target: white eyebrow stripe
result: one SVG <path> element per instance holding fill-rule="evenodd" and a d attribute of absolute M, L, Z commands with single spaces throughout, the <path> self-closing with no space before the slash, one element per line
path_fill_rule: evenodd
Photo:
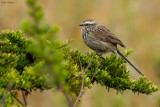
<path fill-rule="evenodd" d="M 85 24 L 94 24 L 96 22 L 94 21 L 86 21 Z"/>

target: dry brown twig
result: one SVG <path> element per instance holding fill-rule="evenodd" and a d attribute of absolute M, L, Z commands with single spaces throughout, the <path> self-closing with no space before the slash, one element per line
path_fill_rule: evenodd
<path fill-rule="evenodd" d="M 90 81 L 91 84 L 96 74 L 96 72 L 100 64 L 100 62 L 99 62 L 96 68 Z"/>
<path fill-rule="evenodd" d="M 68 94 L 67 94 L 65 90 L 62 90 L 62 91 L 65 96 L 65 97 L 67 100 L 69 107 L 73 107 L 73 103 L 74 105 L 73 100 Z"/>
<path fill-rule="evenodd" d="M 19 99 L 14 96 L 13 96 L 15 100 L 23 106 L 25 107 L 25 106 Z"/>
<path fill-rule="evenodd" d="M 73 105 L 73 99 L 70 98 L 65 91 L 65 90 L 62 91 L 64 94 L 67 100 L 69 107 L 76 107 L 77 104 L 80 99 L 80 98 L 84 92 L 84 77 L 87 71 L 91 66 L 92 64 L 92 60 L 94 56 L 95 55 L 93 55 L 90 60 L 89 64 L 87 66 L 83 72 L 83 69 L 81 61 L 80 56 L 77 57 L 79 57 L 79 61 L 81 70 L 82 73 L 78 75 L 83 75 L 82 78 L 81 88 L 78 96 L 76 99 L 75 103 Z M 90 82 L 91 83 L 92 82 L 96 74 L 96 72 L 100 64 L 100 62 L 99 62 L 94 72 L 94 74 L 92 71 L 93 75 L 91 79 Z"/>
<path fill-rule="evenodd" d="M 74 107 L 76 107 L 77 103 L 79 100 L 81 96 L 84 91 L 83 89 L 84 87 L 84 77 L 87 71 L 91 66 L 92 60 L 94 56 L 94 54 L 91 58 L 90 62 L 89 63 L 86 68 L 82 74 L 83 74 L 81 87 L 80 92 L 73 106 Z M 82 72 L 82 66 L 81 61 L 79 56 L 80 63 L 81 69 Z"/>
<path fill-rule="evenodd" d="M 27 106 L 27 101 L 26 96 L 23 90 L 22 92 L 24 103 L 24 105 Z"/>
<path fill-rule="evenodd" d="M 83 70 L 81 61 L 80 56 L 79 57 L 78 55 L 80 64 L 81 70 L 82 71 Z"/>

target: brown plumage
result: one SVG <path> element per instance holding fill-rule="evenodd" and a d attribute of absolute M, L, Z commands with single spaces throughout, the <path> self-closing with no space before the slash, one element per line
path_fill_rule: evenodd
<path fill-rule="evenodd" d="M 88 19 L 84 21 L 83 22 L 83 23 L 79 25 L 82 26 L 82 31 L 81 29 L 82 37 L 87 46 L 93 50 L 97 53 L 102 53 L 100 54 L 111 52 L 118 54 L 120 56 L 130 64 L 137 72 L 143 76 L 145 76 L 128 60 L 125 56 L 124 58 L 123 54 L 118 50 L 117 45 L 123 46 L 121 47 L 125 48 L 125 46 L 120 39 L 117 38 L 114 34 L 110 32 L 110 30 L 103 26 L 97 23 L 93 20 L 92 19 Z"/>
<path fill-rule="evenodd" d="M 117 45 L 118 44 L 123 47 L 125 48 L 125 46 L 122 42 L 122 41 L 117 38 L 114 34 L 109 31 L 106 27 L 102 26 L 97 26 L 97 30 L 96 30 L 92 32 L 93 36 L 105 42 L 110 43 Z"/>

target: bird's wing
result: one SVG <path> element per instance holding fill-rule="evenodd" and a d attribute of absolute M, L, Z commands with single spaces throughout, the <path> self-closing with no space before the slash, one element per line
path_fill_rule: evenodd
<path fill-rule="evenodd" d="M 96 26 L 98 27 L 97 30 L 93 31 L 92 34 L 92 35 L 98 39 L 99 39 L 105 42 L 110 43 L 117 45 L 118 44 L 123 47 L 125 47 L 125 46 L 122 42 L 122 41 L 117 38 L 114 34 L 109 31 L 110 30 L 105 27 L 100 25 L 101 26 Z"/>

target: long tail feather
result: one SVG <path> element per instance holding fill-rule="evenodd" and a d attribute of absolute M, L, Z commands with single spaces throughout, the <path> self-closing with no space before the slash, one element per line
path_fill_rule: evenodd
<path fill-rule="evenodd" d="M 143 76 L 144 76 L 132 63 L 120 52 L 117 48 L 117 54 L 126 61 L 132 66 L 130 67 L 133 67 L 137 72 Z"/>

